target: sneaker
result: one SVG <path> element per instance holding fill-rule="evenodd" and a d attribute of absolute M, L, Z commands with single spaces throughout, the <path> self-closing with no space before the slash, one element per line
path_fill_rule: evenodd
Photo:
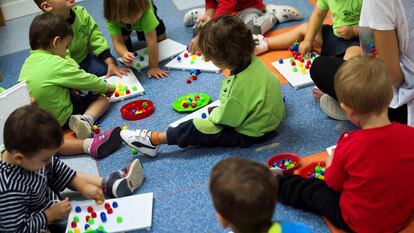
<path fill-rule="evenodd" d="M 121 129 L 120 127 L 116 127 L 104 133 L 97 135 L 93 138 L 93 141 L 90 150 L 90 155 L 98 159 L 104 158 L 116 150 L 120 147 L 122 143 L 122 139 L 120 135 Z"/>
<path fill-rule="evenodd" d="M 258 55 L 268 51 L 269 49 L 267 39 L 263 35 L 257 34 L 258 35 L 253 35 L 253 39 L 254 39 L 256 45 L 255 46 L 255 54 Z"/>
<path fill-rule="evenodd" d="M 345 111 L 340 107 L 339 102 L 330 96 L 326 94 L 324 94 L 320 99 L 320 105 L 321 109 L 325 114 L 334 119 L 339 120 L 348 120 L 347 116 Z"/>
<path fill-rule="evenodd" d="M 316 102 L 320 102 L 320 98 L 324 95 L 326 94 L 320 90 L 317 86 L 314 86 L 312 89 L 312 94 L 314 98 L 314 99 Z"/>
<path fill-rule="evenodd" d="M 151 141 L 151 131 L 143 130 L 138 130 L 134 131 L 128 130 L 122 130 L 120 134 L 122 138 L 130 147 L 135 149 L 146 155 L 151 157 L 155 157 L 157 154 L 159 149 L 159 145 L 153 145 Z"/>
<path fill-rule="evenodd" d="M 92 137 L 93 133 L 92 130 L 92 126 L 88 121 L 87 119 L 84 119 L 82 115 L 71 115 L 70 119 L 69 120 L 69 128 L 73 131 L 74 131 L 78 139 L 84 139 Z"/>
<path fill-rule="evenodd" d="M 132 194 L 138 187 L 140 187 L 144 180 L 144 171 L 142 166 L 139 160 L 137 158 L 126 167 L 117 171 L 112 173 L 108 179 L 104 186 L 104 191 L 106 195 L 113 198 L 114 197 L 118 198 L 128 196 Z"/>
<path fill-rule="evenodd" d="M 205 13 L 205 9 L 203 8 L 197 8 L 189 11 L 184 15 L 184 20 L 183 18 L 184 24 L 184 25 L 188 27 L 193 26 L 196 24 L 196 21 L 198 17 L 204 15 Z"/>
<path fill-rule="evenodd" d="M 302 13 L 300 11 L 293 7 L 285 5 L 281 5 L 267 4 L 266 7 L 266 12 L 273 13 L 277 19 L 279 23 L 282 23 L 294 20 L 301 20 L 304 18 Z"/>

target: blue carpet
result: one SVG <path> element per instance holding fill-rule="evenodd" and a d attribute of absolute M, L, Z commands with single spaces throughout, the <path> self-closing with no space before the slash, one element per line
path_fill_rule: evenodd
<path fill-rule="evenodd" d="M 194 148 L 183 150 L 175 146 L 161 146 L 159 157 L 153 158 L 139 156 L 145 170 L 145 182 L 136 193 L 154 192 L 154 203 L 153 226 L 149 232 L 228 232 L 221 228 L 216 219 L 208 190 L 208 179 L 212 166 L 217 162 L 230 156 L 238 156 L 262 162 L 275 153 L 286 152 L 298 153 L 302 156 L 322 151 L 327 147 L 335 144 L 342 131 L 354 128 L 349 122 L 340 122 L 328 119 L 320 110 L 318 105 L 312 100 L 310 87 L 297 90 L 288 85 L 283 85 L 282 90 L 286 100 L 287 117 L 278 130 L 279 135 L 266 143 L 247 148 L 216 148 L 212 149 Z M 127 122 L 121 118 L 119 108 L 127 102 L 114 103 L 108 112 L 99 123 L 104 131 L 117 125 L 128 124 L 130 129 L 138 129 L 165 130 L 169 124 L 183 116 L 173 111 L 171 105 L 175 98 L 190 92 L 204 92 L 210 95 L 214 101 L 218 98 L 220 83 L 224 78 L 219 74 L 202 73 L 198 80 L 189 85 L 184 82 L 189 73 L 180 71 L 171 71 L 168 77 L 162 80 L 147 79 L 145 73 L 136 73 L 146 91 L 144 96 L 139 98 L 152 99 L 157 109 L 152 116 L 139 121 Z M 188 43 L 191 37 L 191 28 L 183 27 L 182 18 L 186 10 L 178 11 L 172 1 L 154 1 L 159 8 L 159 14 L 166 24 L 168 37 L 182 43 Z M 275 220 L 300 223 L 306 224 L 317 232 L 329 232 L 320 217 L 316 215 L 287 207 L 279 203 L 274 216 Z M 0 57 L 0 70 L 4 71 L 5 81 L 0 86 L 8 88 L 15 84 L 21 67 L 28 54 L 27 50 Z M 137 157 L 131 155 L 127 146 L 123 145 L 116 153 L 98 162 L 101 175 L 107 177 L 111 172 L 124 166 Z M 110 41 L 102 16 L 102 1 L 89 0 L 79 4 L 87 8 L 100 26 L 106 37 Z M 305 0 L 277 0 L 278 4 L 293 5 L 302 11 L 307 19 L 314 8 Z M 285 27 L 304 22 L 288 22 L 275 27 Z M 265 3 L 277 3 L 273 0 Z"/>

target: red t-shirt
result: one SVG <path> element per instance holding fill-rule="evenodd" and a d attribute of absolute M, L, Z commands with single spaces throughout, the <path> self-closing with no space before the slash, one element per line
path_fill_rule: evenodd
<path fill-rule="evenodd" d="M 214 8 L 215 12 L 212 18 L 215 18 L 225 14 L 232 14 L 232 13 L 241 11 L 248 8 L 255 8 L 261 10 L 265 10 L 265 6 L 263 2 L 263 0 L 206 0 L 206 9 L 209 9 Z"/>
<path fill-rule="evenodd" d="M 336 148 L 331 166 L 326 170 L 325 179 L 327 185 L 336 191 L 341 192 L 340 207 L 343 218 L 353 231 L 367 233 L 382 232 L 396 232 L 405 227 L 414 211 L 414 128 L 400 124 L 394 123 L 384 127 L 354 131 L 349 133 L 344 133 L 339 140 Z"/>

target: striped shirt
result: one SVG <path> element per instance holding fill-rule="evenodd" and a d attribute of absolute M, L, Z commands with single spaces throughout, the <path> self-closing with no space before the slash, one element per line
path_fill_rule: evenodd
<path fill-rule="evenodd" d="M 4 233 L 9 232 L 18 233 L 22 232 L 35 233 L 47 229 L 48 222 L 44 211 L 60 200 L 57 194 L 65 189 L 70 181 L 75 176 L 76 172 L 70 168 L 56 157 L 53 157 L 51 162 L 47 166 L 36 172 L 27 170 L 19 166 L 0 161 L 0 232 Z"/>

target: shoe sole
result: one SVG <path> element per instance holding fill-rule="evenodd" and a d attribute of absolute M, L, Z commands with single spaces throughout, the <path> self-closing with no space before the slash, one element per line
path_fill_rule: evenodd
<path fill-rule="evenodd" d="M 131 195 L 137 188 L 141 186 L 144 180 L 144 171 L 142 166 L 139 160 L 135 159 L 133 163 L 131 165 L 127 175 L 125 178 L 115 181 L 112 188 L 112 193 L 113 193 L 115 197 L 123 197 Z"/>
<path fill-rule="evenodd" d="M 97 149 L 97 153 L 99 158 L 103 158 L 107 156 L 112 153 L 120 147 L 122 143 L 122 139 L 120 135 L 121 129 L 122 128 L 117 127 L 111 132 L 106 142 L 102 143 Z"/>
<path fill-rule="evenodd" d="M 87 124 L 87 123 L 75 117 L 71 116 L 69 120 L 69 128 L 73 131 L 74 131 L 78 139 L 84 139 L 89 138 L 91 137 L 91 133 L 90 129 Z"/>
<path fill-rule="evenodd" d="M 328 110 L 329 107 L 325 107 L 328 106 L 330 103 L 331 105 L 329 98 L 333 98 L 332 97 L 323 95 L 320 99 L 320 107 L 322 111 L 323 112 L 328 116 L 333 119 L 342 121 L 346 121 L 349 119 L 345 116 L 347 115 L 340 115 Z"/>

